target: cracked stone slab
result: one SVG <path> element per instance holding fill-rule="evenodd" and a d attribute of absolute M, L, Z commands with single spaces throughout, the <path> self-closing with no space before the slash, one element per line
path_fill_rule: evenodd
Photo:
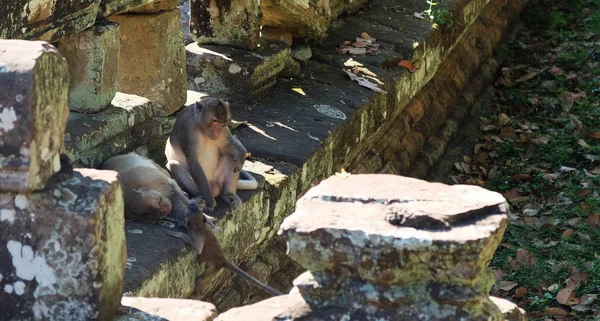
<path fill-rule="evenodd" d="M 74 112 L 70 113 L 65 136 L 65 142 L 68 153 L 72 156 L 83 151 L 86 151 L 102 143 L 133 126 L 149 119 L 154 115 L 154 104 L 146 98 L 139 96 L 118 92 L 111 102 L 111 106 L 98 113 L 92 114 L 85 114 Z"/>
<path fill-rule="evenodd" d="M 248 102 L 256 101 L 263 97 L 277 81 L 277 75 L 282 71 L 291 51 L 284 42 L 275 40 L 263 39 L 261 46 L 253 51 L 229 47 L 209 45 L 203 45 L 196 43 L 192 43 L 186 46 L 187 74 L 188 90 L 207 92 L 214 95 L 220 95 L 229 100 L 240 100 Z"/>
<path fill-rule="evenodd" d="M 69 89 L 67 62 L 54 46 L 42 41 L 0 40 L 0 102 L 0 191 L 20 191 L 40 189 L 45 185 L 48 178 L 60 169 L 59 153 L 64 149 L 63 139 L 68 113 L 68 87 Z"/>
<path fill-rule="evenodd" d="M 217 314 L 216 308 L 213 304 L 196 300 L 182 299 L 156 298 L 130 297 L 124 297 L 120 300 L 127 316 L 121 316 L 114 321 L 143 320 L 155 320 L 156 317 L 160 320 L 185 321 L 212 321 Z"/>
<path fill-rule="evenodd" d="M 23 0 L 5 0 L 0 7 L 0 38 L 25 39 L 35 39 L 53 42 L 66 35 L 73 34 L 85 29 L 93 25 L 95 21 L 99 6 L 101 0 L 83 0 L 74 2 L 70 1 L 44 0 L 37 1 Z"/>
<path fill-rule="evenodd" d="M 0 293 L 0 320 L 31 320 L 35 319 L 58 320 L 76 319 L 110 321 L 119 307 L 123 286 L 123 271 L 125 267 L 126 253 L 123 212 L 124 208 L 121 186 L 118 181 L 116 172 L 87 169 L 76 169 L 72 174 L 61 173 L 54 176 L 45 189 L 28 194 L 0 193 L 0 276 L 2 289 Z"/>
<path fill-rule="evenodd" d="M 154 13 L 159 11 L 172 9 L 176 8 L 175 0 L 96 0 L 99 2 L 98 17 L 100 19 L 104 18 L 128 11 L 134 11 L 138 10 L 142 13 Z"/>
<path fill-rule="evenodd" d="M 438 276 L 428 275 L 429 271 L 445 271 L 449 275 L 459 274 L 464 278 L 478 278 L 484 261 L 489 260 L 499 242 L 507 223 L 507 203 L 501 195 L 476 186 L 458 185 L 451 186 L 439 183 L 432 183 L 396 175 L 369 174 L 365 175 L 332 176 L 307 192 L 296 204 L 296 211 L 282 223 L 279 233 L 287 237 L 289 256 L 305 268 L 316 274 L 341 273 L 370 282 L 392 284 L 408 284 L 430 279 L 435 280 Z M 380 253 L 377 261 L 373 263 L 372 256 L 375 251 Z M 419 270 L 421 280 L 411 273 L 415 270 Z M 339 244 L 332 247 L 324 247 L 323 244 Z M 404 258 L 398 263 L 398 257 Z M 456 271 L 455 266 L 462 266 Z"/>

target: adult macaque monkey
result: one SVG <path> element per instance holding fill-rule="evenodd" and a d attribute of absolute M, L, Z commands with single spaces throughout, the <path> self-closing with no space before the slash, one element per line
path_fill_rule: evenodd
<path fill-rule="evenodd" d="M 168 172 L 153 161 L 134 152 L 112 157 L 102 165 L 102 169 L 114 170 L 118 172 L 123 186 L 125 207 L 125 217 L 133 220 L 154 223 L 172 213 L 178 227 L 184 226 L 186 222 L 185 212 L 188 204 L 195 202 L 205 204 L 202 199 L 189 200 L 175 181 Z"/>
<path fill-rule="evenodd" d="M 196 278 L 196 291 L 198 291 L 202 281 L 205 277 L 214 273 L 225 267 L 228 268 L 239 275 L 262 288 L 266 292 L 274 296 L 283 295 L 282 292 L 267 285 L 253 277 L 236 266 L 228 262 L 216 237 L 206 225 L 207 221 L 202 212 L 203 204 L 199 204 L 191 203 L 187 208 L 186 215 L 188 222 L 188 233 L 169 231 L 164 232 L 170 236 L 179 238 L 195 252 L 206 264 L 206 269 L 200 276 Z"/>
<path fill-rule="evenodd" d="M 192 105 L 186 106 L 178 115 L 172 132 L 166 143 L 165 152 L 167 160 L 167 166 L 173 177 L 186 192 L 195 197 L 200 196 L 206 201 L 206 207 L 208 211 L 212 211 L 216 205 L 215 197 L 220 196 L 232 207 L 236 207 L 241 204 L 241 200 L 236 194 L 236 189 L 256 189 L 258 185 L 256 180 L 248 173 L 242 170 L 246 157 L 246 150 L 239 140 L 231 134 L 228 125 L 231 119 L 229 104 L 217 98 L 206 97 Z"/>

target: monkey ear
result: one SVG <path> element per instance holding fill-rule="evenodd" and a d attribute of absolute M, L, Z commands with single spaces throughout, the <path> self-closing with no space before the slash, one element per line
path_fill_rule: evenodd
<path fill-rule="evenodd" d="M 132 188 L 132 191 L 134 195 L 134 196 L 138 197 L 142 196 L 142 192 L 141 189 L 134 188 L 133 190 Z"/>
<path fill-rule="evenodd" d="M 196 101 L 195 104 L 195 109 L 199 111 L 200 110 L 202 109 L 203 105 L 201 101 Z"/>

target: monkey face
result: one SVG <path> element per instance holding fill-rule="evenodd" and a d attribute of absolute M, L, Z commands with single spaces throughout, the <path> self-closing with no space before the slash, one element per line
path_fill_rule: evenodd
<path fill-rule="evenodd" d="M 172 205 L 169 199 L 167 198 L 161 193 L 155 190 L 149 189 L 139 189 L 134 191 L 134 198 L 129 206 L 133 211 L 139 214 L 151 216 L 157 218 L 161 218 L 169 214 L 172 210 Z"/>
<path fill-rule="evenodd" d="M 220 122 L 216 120 L 211 120 L 208 125 L 206 133 L 209 138 L 213 140 L 217 140 L 223 133 L 227 125 L 227 122 Z"/>

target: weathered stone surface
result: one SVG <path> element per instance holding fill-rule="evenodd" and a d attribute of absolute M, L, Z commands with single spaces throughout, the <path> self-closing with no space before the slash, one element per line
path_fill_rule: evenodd
<path fill-rule="evenodd" d="M 106 141 L 129 128 L 134 126 L 151 118 L 154 114 L 154 104 L 144 97 L 133 95 L 125 94 L 118 92 L 112 101 L 110 107 L 96 114 L 83 114 L 75 112 L 71 112 L 67 123 L 67 132 L 64 139 L 65 141 L 67 152 L 72 159 L 77 159 L 76 154 L 86 151 Z"/>
<path fill-rule="evenodd" d="M 106 18 L 117 14 L 126 12 L 153 13 L 160 11 L 174 9 L 176 8 L 176 0 L 97 0 L 100 2 L 98 12 L 98 18 Z"/>
<path fill-rule="evenodd" d="M 289 56 L 290 49 L 282 42 L 265 40 L 258 49 L 251 51 L 229 47 L 216 46 L 193 43 L 186 46 L 188 83 L 188 90 L 207 92 L 211 94 L 220 95 L 229 100 L 242 100 L 252 102 L 259 100 L 276 82 L 276 77 L 283 69 L 286 61 Z"/>
<path fill-rule="evenodd" d="M 500 298 L 491 296 L 490 298 L 493 303 L 498 307 L 504 316 L 504 320 L 509 321 L 525 321 L 527 320 L 525 312 L 522 308 L 520 308 L 515 304 L 505 299 Z"/>
<path fill-rule="evenodd" d="M 137 309 L 138 310 L 166 320 L 181 321 L 212 321 L 217 314 L 215 306 L 209 303 L 195 300 L 174 299 L 160 298 L 126 297 L 122 297 L 121 304 L 124 306 Z"/>
<path fill-rule="evenodd" d="M 95 21 L 100 0 L 83 0 L 75 2 L 63 0 L 42 0 L 38 1 L 22 0 L 13 0 L 11 1 L 3 1 L 0 7 L 0 38 L 21 39 L 35 39 L 53 42 L 66 35 L 73 34 L 85 29 L 93 25 Z"/>
<path fill-rule="evenodd" d="M 289 46 L 287 47 L 291 47 L 293 42 L 293 37 L 291 33 L 287 31 L 278 28 L 268 27 L 263 27 L 261 30 L 261 37 L 264 37 L 271 40 L 283 41 L 284 42 Z"/>
<path fill-rule="evenodd" d="M 0 292 L 0 320 L 111 320 L 120 305 L 126 256 L 122 191 L 115 171 L 100 171 L 89 169 L 79 169 L 72 173 L 58 175 L 42 190 L 28 194 L 5 193 L 0 195 L 0 284 L 4 290 Z"/>
<path fill-rule="evenodd" d="M 149 99 L 158 105 L 156 109 L 157 114 L 164 115 L 170 115 L 181 107 L 186 98 L 186 90 L 185 51 L 183 41 L 183 33 L 181 27 L 179 10 L 174 9 L 153 14 L 124 14 L 110 17 L 110 20 L 119 23 L 120 27 L 119 85 L 118 90 L 125 93 L 140 95 Z"/>
<path fill-rule="evenodd" d="M 165 11 L 172 10 L 177 8 L 179 4 L 179 0 L 156 0 L 145 5 L 129 10 L 129 12 L 134 13 L 156 13 L 160 11 Z"/>
<path fill-rule="evenodd" d="M 190 5 L 191 12 L 190 29 L 190 33 L 193 40 L 199 43 L 206 44 L 228 45 L 250 50 L 256 48 L 259 43 L 260 28 L 262 24 L 262 18 L 261 1 L 257 0 L 225 0 L 221 1 L 199 0 L 191 0 Z"/>
<path fill-rule="evenodd" d="M 286 292 L 290 286 L 289 281 L 298 275 L 300 270 L 288 269 L 290 258 L 285 256 L 285 248 L 273 237 L 282 219 L 292 211 L 297 197 L 304 194 L 309 188 L 345 165 L 345 160 L 351 158 L 354 150 L 367 143 L 365 139 L 389 122 L 402 126 L 393 116 L 404 111 L 406 103 L 434 76 L 443 78 L 449 76 L 436 71 L 459 40 L 478 42 L 480 38 L 463 38 L 464 28 L 472 28 L 471 19 L 478 16 L 485 1 L 473 0 L 448 3 L 454 18 L 453 27 L 431 28 L 429 22 L 412 17 L 412 13 L 423 10 L 422 3 L 399 0 L 370 0 L 368 11 L 332 24 L 329 37 L 323 45 L 313 46 L 313 54 L 327 55 L 329 59 L 311 60 L 302 72 L 305 77 L 291 80 L 281 79 L 257 106 L 232 103 L 234 119 L 249 120 L 249 126 L 242 126 L 234 131 L 254 157 L 247 162 L 256 176 L 266 178 L 258 194 L 245 202 L 242 210 L 232 212 L 224 211 L 217 214 L 224 233 L 220 239 L 223 249 L 235 263 L 248 270 L 270 271 L 272 285 Z M 167 242 L 172 238 L 164 237 L 164 227 L 131 224 L 128 229 L 149 228 L 142 234 L 127 235 L 130 252 L 136 252 L 137 261 L 126 276 L 129 291 L 141 296 L 188 297 L 193 289 L 193 279 L 200 271 L 190 252 Z M 379 56 L 352 57 L 377 75 L 389 91 L 388 95 L 376 94 L 351 82 L 339 69 L 351 56 L 329 54 L 344 40 L 353 40 L 360 32 L 368 32 L 381 44 Z M 223 272 L 213 277 L 206 288 L 202 289 L 201 299 L 214 303 L 221 311 L 261 298 L 262 292 L 242 279 Z M 404 69 L 382 70 L 379 65 L 384 60 L 400 56 L 413 57 L 420 68 L 416 73 L 407 73 Z M 520 1 L 510 1 L 503 9 L 502 15 L 515 17 L 518 10 L 510 7 Z M 385 162 L 391 155 L 386 154 L 379 167 L 373 166 L 365 167 L 370 171 L 386 171 Z M 164 138 L 159 144 L 153 145 L 154 155 L 164 154 Z M 385 141 L 402 140 L 403 136 L 398 132 Z M 301 95 L 293 91 L 299 87 L 307 95 Z M 497 5 L 503 1 L 493 1 Z"/>
<path fill-rule="evenodd" d="M 303 63 L 307 63 L 312 56 L 311 46 L 305 44 L 298 46 L 292 47 L 290 55 L 291 55 L 291 57 Z"/>
<path fill-rule="evenodd" d="M 190 0 L 187 0 L 178 6 L 179 10 L 180 10 L 181 24 L 183 30 L 184 36 L 184 42 L 186 46 L 190 43 L 194 42 L 190 34 Z"/>
<path fill-rule="evenodd" d="M 276 27 L 290 32 L 296 37 L 307 39 L 320 39 L 325 37 L 330 24 L 335 19 L 343 12 L 351 13 L 356 11 L 366 4 L 368 0 L 357 0 L 353 1 L 337 0 L 330 1 L 326 0 L 309 1 L 309 2 L 297 0 L 282 1 L 274 0 L 263 0 L 262 5 L 263 17 L 262 22 L 263 26 Z"/>
<path fill-rule="evenodd" d="M 288 77 L 292 78 L 297 76 L 301 73 L 301 68 L 300 63 L 291 57 L 288 57 L 288 58 L 285 63 L 284 69 L 280 72 L 279 77 Z"/>
<path fill-rule="evenodd" d="M 79 166 L 91 167 L 95 167 L 99 166 L 111 156 L 129 152 L 146 145 L 159 138 L 166 143 L 166 137 L 163 137 L 171 132 L 175 119 L 171 118 L 155 117 L 134 126 L 122 132 L 100 144 L 88 150 L 79 152 L 73 162 Z"/>
<path fill-rule="evenodd" d="M 43 187 L 49 177 L 60 169 L 59 153 L 64 149 L 63 139 L 68 113 L 68 77 L 67 62 L 53 46 L 43 41 L 0 40 L 0 102 L 0 191 L 22 191 L 39 189 Z"/>
<path fill-rule="evenodd" d="M 501 195 L 476 186 L 458 185 L 451 186 L 392 175 L 371 174 L 367 175 L 332 176 L 309 191 L 296 203 L 296 211 L 283 222 L 280 231 L 288 241 L 288 256 L 310 271 L 297 278 L 294 283 L 308 304 L 321 307 L 332 306 L 344 308 L 353 314 L 369 311 L 380 317 L 387 315 L 389 320 L 411 319 L 424 314 L 429 315 L 430 320 L 446 320 L 464 318 L 471 320 L 500 320 L 500 312 L 487 296 L 494 281 L 486 267 L 501 239 L 507 224 L 508 205 Z M 431 314 L 432 306 L 437 306 L 439 314 Z M 476 306 L 481 304 L 484 309 L 482 313 Z"/>
<path fill-rule="evenodd" d="M 104 21 L 90 28 L 75 34 L 60 39 L 57 46 L 59 51 L 68 60 L 70 85 L 69 92 L 69 109 L 84 113 L 94 113 L 106 108 L 114 98 L 117 90 L 118 78 L 120 45 L 119 30 L 118 24 Z"/>

